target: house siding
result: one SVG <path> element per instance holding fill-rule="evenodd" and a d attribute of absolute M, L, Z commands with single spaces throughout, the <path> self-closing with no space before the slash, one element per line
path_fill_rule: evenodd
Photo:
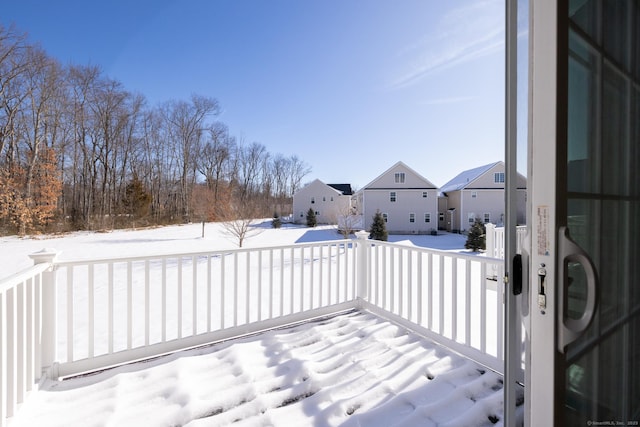
<path fill-rule="evenodd" d="M 495 173 L 505 173 L 505 167 L 503 162 L 498 162 L 479 175 L 460 185 L 458 189 L 447 191 L 448 203 L 448 210 L 445 214 L 446 218 L 446 230 L 462 232 L 468 230 L 472 223 L 468 219 L 486 221 L 485 214 L 489 215 L 488 222 L 496 224 L 502 224 L 504 220 L 505 198 L 504 182 L 496 182 Z M 526 224 L 526 180 L 523 176 L 518 174 L 517 207 L 517 224 Z"/>
<path fill-rule="evenodd" d="M 293 207 L 294 222 L 301 224 L 306 224 L 306 216 L 307 212 L 311 207 L 316 213 L 317 224 L 337 224 L 339 215 L 343 215 L 349 211 L 351 200 L 351 195 L 342 195 L 340 192 L 319 180 L 315 180 L 294 194 Z"/>
<path fill-rule="evenodd" d="M 393 166 L 361 190 L 357 197 L 359 210 L 363 213 L 365 229 L 370 229 L 373 221 L 373 217 L 378 210 L 387 216 L 386 229 L 391 234 L 425 234 L 438 229 L 438 190 L 433 184 L 400 161 Z M 395 202 L 391 202 L 391 192 L 395 192 L 396 196 Z M 429 222 L 425 222 L 425 214 L 429 214 Z M 414 214 L 414 221 L 411 223 L 411 214 Z"/>

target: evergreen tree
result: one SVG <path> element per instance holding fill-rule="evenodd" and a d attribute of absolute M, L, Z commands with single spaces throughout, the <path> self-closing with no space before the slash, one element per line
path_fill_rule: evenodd
<path fill-rule="evenodd" d="M 282 222 L 277 212 L 275 212 L 272 221 L 272 227 L 275 228 L 281 228 Z"/>
<path fill-rule="evenodd" d="M 317 224 L 317 219 L 314 211 L 311 207 L 309 209 L 306 216 L 306 220 L 307 226 L 311 227 L 315 227 Z"/>
<path fill-rule="evenodd" d="M 486 230 L 484 224 L 480 220 L 476 219 L 469 231 L 465 245 L 465 249 L 470 249 L 474 252 L 478 252 L 481 248 L 482 250 L 486 249 Z"/>
<path fill-rule="evenodd" d="M 374 240 L 387 241 L 388 239 L 388 233 L 386 229 L 386 224 L 383 216 L 381 212 L 377 210 L 373 217 L 373 222 L 371 226 L 369 238 Z"/>

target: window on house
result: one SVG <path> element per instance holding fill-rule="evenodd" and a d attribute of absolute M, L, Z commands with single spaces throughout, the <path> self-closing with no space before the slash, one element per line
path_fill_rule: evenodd
<path fill-rule="evenodd" d="M 397 196 L 396 192 L 390 192 L 390 202 L 396 202 Z"/>
<path fill-rule="evenodd" d="M 431 217 L 430 213 L 425 213 L 424 216 L 424 222 L 426 223 L 430 223 L 431 219 Z"/>
<path fill-rule="evenodd" d="M 315 199 L 313 196 L 311 199 L 311 204 L 314 204 L 315 203 Z"/>
<path fill-rule="evenodd" d="M 422 197 L 425 198 L 429 197 L 428 196 L 428 192 L 424 191 L 422 193 Z"/>
<path fill-rule="evenodd" d="M 468 223 L 470 224 L 474 224 L 475 220 L 475 214 L 473 213 L 469 213 L 468 216 Z"/>
<path fill-rule="evenodd" d="M 333 196 L 331 196 L 330 199 L 331 202 L 335 201 L 334 200 Z"/>
<path fill-rule="evenodd" d="M 323 197 L 323 202 L 327 201 L 326 200 L 326 198 L 324 195 Z"/>
<path fill-rule="evenodd" d="M 505 181 L 505 173 L 503 172 L 498 172 L 494 173 L 494 182 L 497 183 L 504 183 Z"/>
<path fill-rule="evenodd" d="M 395 173 L 395 183 L 404 183 L 405 181 L 405 173 L 403 172 L 397 172 L 399 173 Z"/>
<path fill-rule="evenodd" d="M 320 212 L 319 211 L 315 211 L 315 215 L 318 216 L 320 215 Z"/>
<path fill-rule="evenodd" d="M 441 221 L 441 222 L 445 220 L 445 214 L 441 212 L 440 214 L 439 212 L 439 221 Z"/>
<path fill-rule="evenodd" d="M 473 198 L 477 198 L 477 191 L 476 193 L 475 191 L 471 193 L 471 197 Z"/>
<path fill-rule="evenodd" d="M 301 210 L 300 214 L 300 218 L 303 218 L 304 216 L 304 214 Z"/>
<path fill-rule="evenodd" d="M 386 224 L 388 221 L 388 214 L 386 213 L 382 213 L 383 219 Z"/>
<path fill-rule="evenodd" d="M 410 213 L 409 216 L 409 222 L 411 223 L 415 223 L 415 213 Z"/>
<path fill-rule="evenodd" d="M 484 213 L 484 222 L 485 224 L 490 222 L 490 213 Z"/>

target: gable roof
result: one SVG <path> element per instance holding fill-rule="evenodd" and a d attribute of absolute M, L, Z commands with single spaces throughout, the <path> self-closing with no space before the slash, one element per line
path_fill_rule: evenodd
<path fill-rule="evenodd" d="M 465 188 L 485 173 L 490 170 L 498 164 L 503 163 L 502 161 L 498 161 L 490 164 L 478 167 L 464 171 L 456 176 L 441 187 L 440 191 L 444 193 L 461 190 Z"/>
<path fill-rule="evenodd" d="M 387 174 L 393 170 L 397 169 L 398 167 L 402 167 L 406 169 L 413 174 L 422 181 L 424 182 L 425 186 L 424 188 L 434 189 L 438 188 L 435 185 L 418 173 L 401 161 L 400 160 L 381 174 L 358 191 L 359 193 L 365 190 L 373 188 L 375 183 Z"/>
<path fill-rule="evenodd" d="M 353 193 L 352 188 L 350 184 L 326 184 L 329 186 L 335 189 L 340 192 L 344 195 L 352 195 Z"/>

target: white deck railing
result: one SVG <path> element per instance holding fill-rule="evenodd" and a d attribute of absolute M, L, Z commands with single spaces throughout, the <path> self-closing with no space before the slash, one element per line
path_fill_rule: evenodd
<path fill-rule="evenodd" d="M 493 224 L 487 223 L 489 224 L 485 224 L 486 232 L 486 254 L 490 257 L 504 259 L 505 247 L 505 231 L 504 227 L 497 227 Z M 527 232 L 527 226 L 516 226 L 516 252 L 520 254 L 524 246 L 524 242 Z"/>
<path fill-rule="evenodd" d="M 356 240 L 344 240 L 277 247 L 83 261 L 56 261 L 56 251 L 46 251 L 33 255 L 36 266 L 0 282 L 0 426 L 4 426 L 40 377 L 59 378 L 167 353 L 355 308 L 369 310 L 425 335 L 498 371 L 502 370 L 503 327 L 502 286 L 502 260 L 368 240 L 365 233 Z"/>

